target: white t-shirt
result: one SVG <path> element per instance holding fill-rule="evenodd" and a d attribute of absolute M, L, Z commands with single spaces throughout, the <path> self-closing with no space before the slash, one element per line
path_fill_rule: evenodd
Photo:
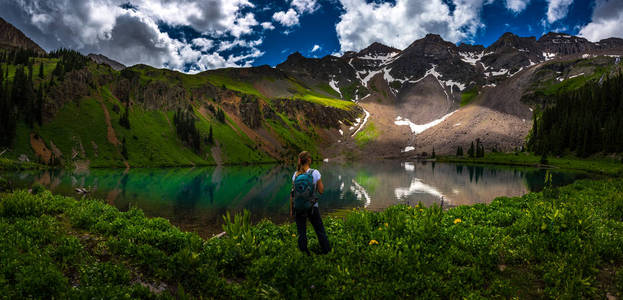
<path fill-rule="evenodd" d="M 319 171 L 314 169 L 312 172 L 313 181 L 314 187 L 314 192 L 316 192 L 316 183 L 321 179 L 321 175 Z M 298 171 L 295 171 L 292 177 L 292 178 L 293 183 L 295 179 Z M 318 203 L 317 201 L 314 205 L 314 207 L 318 207 Z"/>

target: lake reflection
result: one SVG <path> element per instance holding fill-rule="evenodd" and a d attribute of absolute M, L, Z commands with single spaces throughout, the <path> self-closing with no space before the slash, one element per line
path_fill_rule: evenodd
<path fill-rule="evenodd" d="M 249 209 L 255 222 L 266 217 L 278 223 L 288 220 L 289 192 L 294 168 L 287 166 L 261 165 L 194 168 L 132 169 L 127 172 L 117 169 L 95 169 L 80 173 L 59 170 L 51 171 L 31 171 L 4 173 L 0 175 L 14 182 L 17 186 L 26 187 L 37 181 L 57 193 L 76 196 L 75 187 L 94 187 L 94 197 L 103 199 L 122 210 L 137 207 L 142 209 L 146 215 L 163 217 L 186 230 L 196 231 L 204 235 L 220 231 L 221 217 L 226 211 L 236 212 Z M 490 201 L 499 196 L 517 196 L 542 189 L 545 170 L 536 169 L 493 166 L 476 166 L 429 162 L 425 163 L 387 161 L 368 164 L 336 165 L 330 163 L 319 166 L 326 191 L 320 198 L 320 207 L 324 213 L 346 208 L 363 207 L 373 210 L 380 210 L 397 203 L 414 205 L 420 202 L 425 205 L 439 204 L 443 196 L 445 207 Z M 586 175 L 579 173 L 553 172 L 553 180 L 556 185 L 567 184 Z"/>

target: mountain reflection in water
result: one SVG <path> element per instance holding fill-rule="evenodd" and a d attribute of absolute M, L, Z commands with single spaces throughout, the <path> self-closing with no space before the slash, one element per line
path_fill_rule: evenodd
<path fill-rule="evenodd" d="M 94 169 L 83 172 L 74 172 L 62 170 L 5 172 L 0 175 L 11 181 L 18 187 L 27 187 L 36 182 L 43 184 L 55 193 L 76 196 L 75 187 L 93 187 L 92 196 L 106 201 L 123 211 L 135 207 L 140 208 L 149 216 L 163 217 L 186 230 L 196 231 L 204 235 L 220 231 L 221 217 L 227 210 L 233 213 L 249 209 L 255 222 L 267 218 L 275 222 L 288 221 L 289 195 L 294 167 L 286 166 L 260 165 L 192 168 L 132 169 L 127 172 L 120 169 Z M 492 201 L 497 196 L 517 196 L 542 189 L 545 171 L 540 169 L 493 166 L 478 166 L 428 162 L 409 162 L 385 161 L 372 163 L 343 165 L 327 163 L 318 166 L 326 190 L 319 202 L 323 215 L 336 210 L 363 207 L 372 210 L 380 210 L 398 203 L 413 205 L 420 203 L 426 205 L 439 204 L 442 196 L 445 204 L 452 206 Z M 555 171 L 552 176 L 555 185 L 567 184 L 576 179 L 588 176 L 584 174 Z"/>

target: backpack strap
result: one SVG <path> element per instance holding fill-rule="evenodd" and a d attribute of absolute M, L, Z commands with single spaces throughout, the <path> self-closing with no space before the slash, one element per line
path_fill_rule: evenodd
<path fill-rule="evenodd" d="M 315 196 L 316 193 L 317 183 L 313 183 L 313 172 L 317 170 L 310 168 L 309 168 L 306 173 L 312 176 L 312 180 L 313 186 L 312 194 L 314 195 L 314 200 L 312 202 L 314 205 L 317 201 L 317 200 Z"/>

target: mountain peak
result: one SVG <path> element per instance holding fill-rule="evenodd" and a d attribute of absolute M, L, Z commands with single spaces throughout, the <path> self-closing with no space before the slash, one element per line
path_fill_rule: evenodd
<path fill-rule="evenodd" d="M 494 51 L 498 50 L 511 48 L 520 49 L 533 49 L 536 45 L 536 37 L 520 37 L 515 34 L 510 32 L 506 32 L 496 41 L 487 48 Z"/>
<path fill-rule="evenodd" d="M 297 51 L 293 53 L 288 56 L 287 60 L 297 60 L 305 57 L 298 51 Z"/>
<path fill-rule="evenodd" d="M 372 44 L 362 50 L 358 53 L 360 55 L 377 54 L 387 54 L 396 52 L 400 52 L 400 50 L 383 44 L 378 42 L 373 42 Z"/>
<path fill-rule="evenodd" d="M 436 34 L 429 33 L 422 39 L 429 42 L 446 42 L 440 35 Z"/>
<path fill-rule="evenodd" d="M 40 54 L 44 54 L 45 52 L 43 49 L 29 38 L 21 31 L 0 17 L 0 48 L 22 48 L 32 50 Z"/>

